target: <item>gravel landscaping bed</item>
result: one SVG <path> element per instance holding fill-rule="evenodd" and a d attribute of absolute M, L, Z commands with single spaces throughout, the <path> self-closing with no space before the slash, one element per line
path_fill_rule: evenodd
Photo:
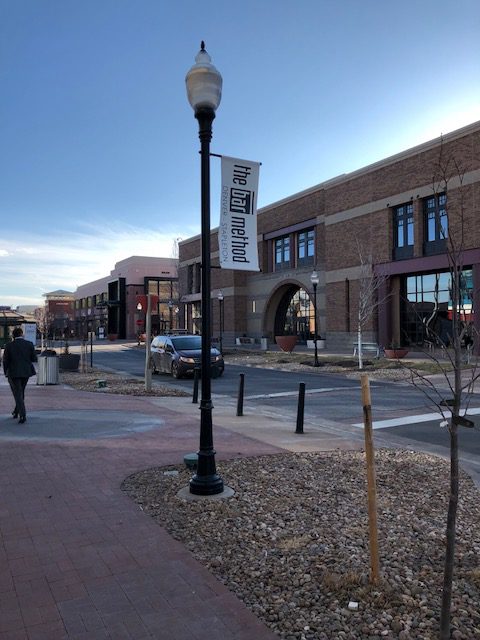
<path fill-rule="evenodd" d="M 86 372 L 60 372 L 60 382 L 78 390 L 95 392 L 127 395 L 160 397 L 173 396 L 177 396 L 186 397 L 192 395 L 181 390 L 169 387 L 152 384 L 152 388 L 150 392 L 145 392 L 145 383 L 143 379 L 123 376 L 120 374 L 102 371 L 100 370 L 90 369 Z M 98 386 L 98 380 L 104 381 L 106 384 L 105 388 Z"/>
<path fill-rule="evenodd" d="M 145 512 L 179 540 L 281 638 L 288 640 L 318 640 L 391 638 L 427 640 L 438 637 L 448 491 L 449 463 L 441 459 L 416 452 L 380 450 L 376 453 L 379 537 L 382 580 L 376 587 L 369 584 L 368 526 L 365 461 L 364 452 L 290 453 L 217 463 L 218 471 L 235 495 L 230 499 L 186 501 L 176 496 L 193 474 L 184 467 L 155 468 L 135 474 L 124 481 L 123 488 Z M 462 473 L 457 525 L 458 536 L 452 611 L 452 637 L 456 639 L 480 638 L 480 493 L 466 475 Z M 358 603 L 358 609 L 349 608 L 349 603 Z"/>
<path fill-rule="evenodd" d="M 366 358 L 364 362 L 364 368 L 361 372 L 358 368 L 358 360 L 350 357 L 319 357 L 320 367 L 314 367 L 314 357 L 309 354 L 302 353 L 290 354 L 284 354 L 276 352 L 268 352 L 266 353 L 236 353 L 228 354 L 225 358 L 226 363 L 237 364 L 247 366 L 289 371 L 307 371 L 311 373 L 331 373 L 340 374 L 350 378 L 357 378 L 363 373 L 368 373 L 370 379 L 397 381 L 404 381 L 412 377 L 409 367 L 415 366 L 411 363 L 407 365 L 394 361 L 380 360 L 374 363 Z"/>

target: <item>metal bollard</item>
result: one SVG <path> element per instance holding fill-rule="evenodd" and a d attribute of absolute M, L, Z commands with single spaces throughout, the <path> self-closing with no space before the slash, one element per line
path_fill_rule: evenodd
<path fill-rule="evenodd" d="M 297 410 L 297 418 L 296 429 L 295 433 L 299 434 L 303 434 L 304 416 L 305 394 L 305 387 L 307 386 L 302 381 L 299 385 L 298 407 Z"/>
<path fill-rule="evenodd" d="M 192 403 L 198 404 L 198 398 L 199 378 L 199 368 L 195 366 L 194 371 L 194 375 L 193 394 Z"/>
<path fill-rule="evenodd" d="M 240 376 L 239 389 L 238 394 L 237 407 L 237 411 L 236 415 L 239 416 L 243 416 L 243 410 L 244 388 L 244 380 L 245 374 L 241 373 Z"/>

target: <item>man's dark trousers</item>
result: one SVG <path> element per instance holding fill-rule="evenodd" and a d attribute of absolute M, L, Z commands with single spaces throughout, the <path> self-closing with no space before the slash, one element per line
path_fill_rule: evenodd
<path fill-rule="evenodd" d="M 15 400 L 15 412 L 19 418 L 26 418 L 26 410 L 24 401 L 25 389 L 29 378 L 17 378 L 19 377 L 12 378 L 10 377 L 8 378 L 11 390 Z"/>

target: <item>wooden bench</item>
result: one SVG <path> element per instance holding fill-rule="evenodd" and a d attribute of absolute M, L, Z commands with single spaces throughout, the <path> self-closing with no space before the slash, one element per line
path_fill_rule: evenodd
<path fill-rule="evenodd" d="M 362 342 L 361 345 L 362 351 L 362 355 L 368 352 L 375 353 L 375 358 L 380 358 L 380 353 L 381 349 L 379 345 L 375 343 L 371 342 Z M 358 356 L 358 342 L 353 344 L 353 356 Z"/>

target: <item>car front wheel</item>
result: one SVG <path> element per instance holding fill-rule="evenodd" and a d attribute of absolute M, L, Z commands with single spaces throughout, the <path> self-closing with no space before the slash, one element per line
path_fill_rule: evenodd
<path fill-rule="evenodd" d="M 173 362 L 171 366 L 171 372 L 173 377 L 177 379 L 179 379 L 181 376 L 179 370 L 178 364 L 175 362 Z"/>

